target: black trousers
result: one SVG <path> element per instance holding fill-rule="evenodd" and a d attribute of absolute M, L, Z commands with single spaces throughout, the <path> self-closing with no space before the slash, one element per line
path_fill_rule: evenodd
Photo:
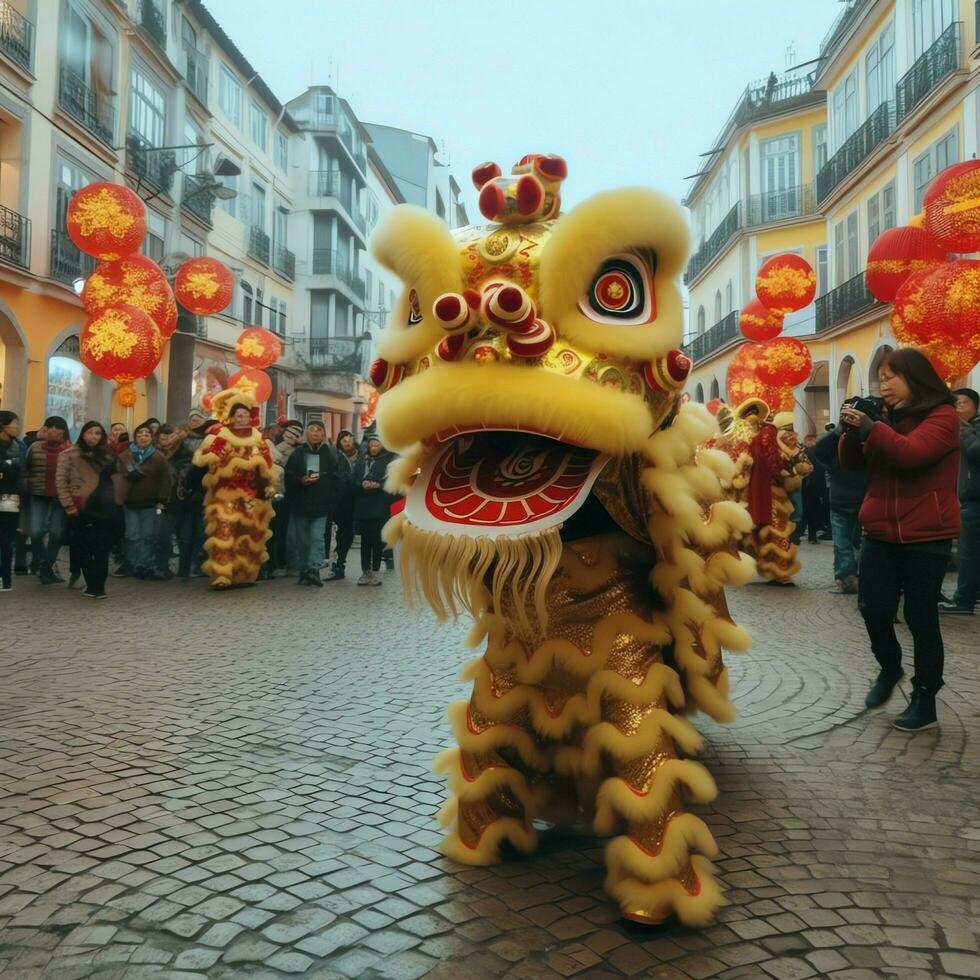
<path fill-rule="evenodd" d="M 109 522 L 88 518 L 83 515 L 74 520 L 74 540 L 81 571 L 85 579 L 87 592 L 97 595 L 104 594 L 106 581 L 108 574 L 109 554 L 117 537 L 117 529 Z"/>
<path fill-rule="evenodd" d="M 13 563 L 20 517 L 20 513 L 12 513 L 0 512 L 0 581 L 5 589 L 11 587 Z"/>
<path fill-rule="evenodd" d="M 903 545 L 865 538 L 860 555 L 858 606 L 864 618 L 874 656 L 883 670 L 897 675 L 902 666 L 902 650 L 895 632 L 894 621 L 900 598 L 904 593 L 904 617 L 913 637 L 914 667 L 913 685 L 935 695 L 943 685 L 944 648 L 940 628 L 938 605 L 942 585 L 950 554 L 924 551 L 912 545 Z"/>
<path fill-rule="evenodd" d="M 337 512 L 332 521 L 336 526 L 336 539 L 337 561 L 338 565 L 345 565 L 355 534 L 353 511 L 346 508 Z M 330 552 L 331 537 L 332 529 L 331 522 L 328 521 L 326 536 L 326 548 L 325 553 L 329 558 Z"/>
<path fill-rule="evenodd" d="M 382 553 L 385 547 L 382 538 L 382 530 L 386 522 L 382 520 L 358 520 L 357 529 L 361 539 L 361 565 L 363 573 L 380 571 L 382 560 Z"/>

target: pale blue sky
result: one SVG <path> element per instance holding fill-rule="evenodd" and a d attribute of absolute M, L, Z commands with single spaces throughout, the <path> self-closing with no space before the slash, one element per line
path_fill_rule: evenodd
<path fill-rule="evenodd" d="M 472 220 L 477 214 L 469 173 L 475 164 L 494 159 L 507 171 L 526 152 L 563 154 L 570 163 L 564 198 L 571 205 L 600 190 L 634 184 L 657 186 L 679 199 L 690 184 L 681 178 L 696 171 L 745 84 L 816 57 L 819 43 L 840 10 L 840 0 L 503 0 L 485 3 L 450 0 L 204 0 L 211 12 L 278 96 L 287 102 L 313 83 L 332 83 L 363 121 L 388 124 L 424 133 L 446 148 Z"/>

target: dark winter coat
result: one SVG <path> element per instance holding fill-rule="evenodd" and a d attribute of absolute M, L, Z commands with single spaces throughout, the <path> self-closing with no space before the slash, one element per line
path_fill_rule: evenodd
<path fill-rule="evenodd" d="M 339 467 L 336 450 L 330 443 L 325 441 L 316 451 L 306 443 L 299 443 L 289 457 L 285 467 L 285 481 L 286 497 L 292 514 L 313 518 L 329 516 L 335 507 L 343 485 L 347 479 Z M 317 455 L 319 480 L 305 485 L 302 480 L 308 473 L 307 459 L 308 455 Z"/>
<path fill-rule="evenodd" d="M 172 485 L 172 470 L 169 462 L 163 454 L 157 451 L 143 461 L 137 469 L 133 470 L 134 460 L 131 452 L 128 448 L 119 456 L 119 471 L 126 479 L 123 504 L 130 509 L 143 509 L 166 505 L 169 499 Z"/>
<path fill-rule="evenodd" d="M 838 511 L 858 511 L 864 499 L 866 487 L 865 473 L 860 469 L 847 469 L 842 466 L 838 457 L 838 447 L 841 431 L 838 427 L 819 438 L 817 442 L 809 451 L 812 457 L 824 467 L 829 477 L 830 499 L 831 508 Z"/>
<path fill-rule="evenodd" d="M 24 460 L 24 446 L 17 440 L 12 440 L 5 442 L 0 442 L 0 494 L 9 495 L 17 495 L 23 498 L 26 494 L 27 489 L 26 468 Z"/>
<path fill-rule="evenodd" d="M 384 489 L 389 464 L 395 459 L 395 454 L 385 451 L 374 457 L 367 455 L 360 458 L 354 468 L 353 476 L 355 492 L 353 508 L 354 518 L 359 521 L 387 521 L 390 516 L 391 503 L 397 498 Z M 365 481 L 379 483 L 379 488 L 365 489 L 362 485 Z"/>
<path fill-rule="evenodd" d="M 948 540 L 959 536 L 960 515 L 956 492 L 960 453 L 958 416 L 951 405 L 941 404 L 924 415 L 896 411 L 889 422 L 876 421 L 863 442 L 856 430 L 848 429 L 840 439 L 839 456 L 842 465 L 849 468 L 863 468 L 867 478 L 867 492 L 859 513 L 861 525 L 869 538 L 900 544 Z"/>
<path fill-rule="evenodd" d="M 961 502 L 973 502 L 980 501 L 980 413 L 968 423 L 961 426 L 959 434 L 961 456 L 958 483 L 958 497 Z"/>

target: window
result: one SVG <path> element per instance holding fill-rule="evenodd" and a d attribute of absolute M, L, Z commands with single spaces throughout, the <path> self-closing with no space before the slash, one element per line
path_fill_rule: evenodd
<path fill-rule="evenodd" d="M 442 196 L 439 190 L 436 188 L 436 211 L 438 216 L 444 219 L 446 212 Z"/>
<path fill-rule="evenodd" d="M 182 151 L 183 159 L 182 163 L 185 173 L 192 174 L 206 173 L 209 169 L 208 151 L 205 145 L 206 140 L 191 120 L 185 119 L 183 138 L 181 142 L 190 147 L 198 147 Z"/>
<path fill-rule="evenodd" d="M 364 270 L 365 292 L 366 297 L 370 297 L 372 293 L 373 279 L 371 269 L 367 268 Z"/>
<path fill-rule="evenodd" d="M 717 323 L 722 319 L 722 295 L 720 290 L 716 291 L 714 306 L 714 322 Z"/>
<path fill-rule="evenodd" d="M 162 89 L 146 74 L 134 67 L 130 73 L 131 86 L 129 110 L 129 131 L 136 135 L 146 144 L 152 147 L 160 147 L 166 145 L 166 98 Z"/>
<path fill-rule="evenodd" d="M 181 16 L 181 39 L 183 44 L 193 49 L 197 48 L 197 34 L 195 28 L 185 16 Z"/>
<path fill-rule="evenodd" d="M 310 338 L 326 338 L 331 335 L 330 322 L 330 296 L 328 292 L 321 290 L 314 290 L 310 291 L 311 300 L 310 323 Z"/>
<path fill-rule="evenodd" d="M 856 210 L 847 216 L 846 222 L 847 230 L 847 259 L 848 279 L 854 278 L 860 272 L 860 259 L 858 251 L 858 212 Z"/>
<path fill-rule="evenodd" d="M 230 72 L 228 68 L 222 65 L 219 81 L 219 104 L 226 117 L 236 126 L 240 128 L 241 124 L 241 111 L 242 91 L 241 86 L 236 77 Z"/>
<path fill-rule="evenodd" d="M 266 191 L 264 185 L 253 180 L 252 186 L 251 205 L 251 222 L 252 226 L 263 231 L 265 230 L 266 203 Z"/>
<path fill-rule="evenodd" d="M 97 95 L 111 102 L 113 98 L 113 66 L 115 59 L 111 41 L 90 18 L 86 11 L 69 3 L 66 8 L 62 50 L 63 66 Z"/>
<path fill-rule="evenodd" d="M 860 257 L 858 249 L 858 211 L 856 210 L 834 226 L 834 281 L 837 286 L 857 275 L 860 270 Z"/>
<path fill-rule="evenodd" d="M 726 287 L 726 313 L 730 313 L 735 309 L 733 297 L 733 284 L 730 279 Z"/>
<path fill-rule="evenodd" d="M 697 335 L 699 336 L 705 333 L 706 317 L 704 306 L 700 306 L 697 315 Z"/>
<path fill-rule="evenodd" d="M 858 127 L 858 106 L 857 75 L 855 70 L 834 90 L 832 119 L 835 150 L 839 149 L 846 140 Z"/>
<path fill-rule="evenodd" d="M 163 259 L 166 234 L 166 221 L 163 216 L 148 208 L 146 212 L 147 216 L 147 235 L 141 248 L 142 254 L 158 263 Z"/>
<path fill-rule="evenodd" d="M 266 307 L 263 301 L 263 289 L 256 288 L 255 292 L 254 309 L 254 319 L 255 325 L 261 326 L 266 312 Z"/>
<path fill-rule="evenodd" d="M 93 182 L 94 178 L 75 163 L 67 160 L 59 159 L 57 167 L 56 204 L 56 222 L 53 228 L 66 238 L 66 219 L 68 203 L 75 192 Z"/>
<path fill-rule="evenodd" d="M 184 252 L 192 257 L 200 257 L 204 255 L 204 246 L 201 241 L 186 234 L 181 234 L 180 239 L 180 251 Z"/>
<path fill-rule="evenodd" d="M 276 247 L 287 248 L 287 225 L 289 212 L 283 205 L 279 204 L 276 208 L 274 214 L 274 220 L 273 239 Z"/>
<path fill-rule="evenodd" d="M 264 151 L 266 150 L 267 142 L 267 117 L 259 105 L 252 101 L 249 110 L 250 135 L 253 143 Z"/>
<path fill-rule="evenodd" d="M 866 85 L 866 108 L 868 115 L 882 103 L 894 98 L 895 80 L 894 24 L 890 22 L 872 44 L 865 57 Z"/>
<path fill-rule="evenodd" d="M 278 332 L 284 336 L 286 332 L 287 316 L 287 304 L 286 300 L 280 300 L 279 307 L 279 317 Z"/>
<path fill-rule="evenodd" d="M 278 169 L 285 173 L 288 171 L 288 142 L 285 134 L 277 131 L 276 135 L 275 150 L 275 163 Z"/>
<path fill-rule="evenodd" d="M 911 6 L 913 49 L 913 59 L 918 59 L 953 22 L 955 18 L 955 0 L 912 0 Z"/>
<path fill-rule="evenodd" d="M 813 150 L 813 171 L 816 175 L 828 161 L 827 124 L 821 124 L 813 128 L 812 132 Z"/>
<path fill-rule="evenodd" d="M 249 283 L 242 281 L 241 286 L 243 295 L 242 316 L 243 323 L 247 325 L 251 325 L 253 316 L 253 292 L 252 287 Z"/>
<path fill-rule="evenodd" d="M 939 140 L 913 161 L 914 213 L 921 211 L 924 193 L 933 178 L 940 172 L 958 160 L 957 131 L 954 129 Z"/>
<path fill-rule="evenodd" d="M 237 211 L 238 200 L 237 196 L 227 200 L 219 198 L 217 202 L 219 207 L 235 218 Z M 238 175 L 233 176 L 217 176 L 217 179 L 222 185 L 238 194 Z"/>
<path fill-rule="evenodd" d="M 895 226 L 896 221 L 895 208 L 895 186 L 893 181 L 867 201 L 868 220 L 868 239 L 869 247 L 879 235 L 883 231 Z"/>
<path fill-rule="evenodd" d="M 829 263 L 828 248 L 825 244 L 816 247 L 815 251 L 817 284 L 817 295 L 823 295 L 828 291 L 829 285 Z"/>

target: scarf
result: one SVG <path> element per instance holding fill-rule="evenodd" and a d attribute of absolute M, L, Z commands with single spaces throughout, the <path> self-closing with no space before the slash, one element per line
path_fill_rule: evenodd
<path fill-rule="evenodd" d="M 138 447 L 135 442 L 131 442 L 128 447 L 135 465 L 140 466 L 156 452 L 156 447 L 151 444 L 144 448 Z"/>

